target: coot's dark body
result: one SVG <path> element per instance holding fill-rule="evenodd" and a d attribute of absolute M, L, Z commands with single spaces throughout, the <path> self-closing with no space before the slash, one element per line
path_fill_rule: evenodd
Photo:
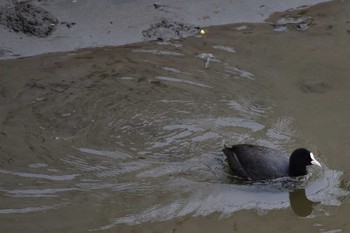
<path fill-rule="evenodd" d="M 290 157 L 287 155 L 275 149 L 260 146 L 245 144 L 235 145 L 230 148 L 226 147 L 222 150 L 227 157 L 229 166 L 234 174 L 235 175 L 244 179 L 256 181 L 261 180 L 268 180 L 280 177 L 291 176 L 299 176 L 307 174 L 306 166 L 314 164 L 321 166 L 314 158 L 313 154 L 308 150 L 301 148 L 294 151 Z"/>

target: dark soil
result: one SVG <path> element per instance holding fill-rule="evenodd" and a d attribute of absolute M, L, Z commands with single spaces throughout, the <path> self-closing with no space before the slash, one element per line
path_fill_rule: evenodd
<path fill-rule="evenodd" d="M 146 40 L 162 40 L 160 41 L 166 40 L 183 38 L 189 36 L 197 34 L 199 31 L 199 27 L 197 27 L 193 25 L 181 23 L 167 19 L 163 19 L 158 23 L 152 24 L 151 27 L 141 32 Z"/>
<path fill-rule="evenodd" d="M 0 6 L 0 24 L 4 25 L 11 30 L 17 32 L 21 32 L 25 34 L 40 37 L 48 37 L 55 29 L 59 20 L 49 12 L 42 8 L 28 3 L 15 3 L 15 6 Z"/>

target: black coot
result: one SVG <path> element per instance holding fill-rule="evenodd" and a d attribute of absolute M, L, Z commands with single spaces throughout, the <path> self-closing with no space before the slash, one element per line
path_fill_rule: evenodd
<path fill-rule="evenodd" d="M 307 174 L 306 165 L 317 165 L 321 167 L 321 165 L 314 157 L 313 153 L 303 148 L 296 149 L 289 157 L 277 150 L 261 146 L 245 144 L 235 145 L 230 148 L 226 147 L 222 150 L 227 157 L 229 166 L 234 174 L 235 175 L 244 179 L 253 181 L 274 179 L 275 178 L 289 176 L 302 176 Z"/>

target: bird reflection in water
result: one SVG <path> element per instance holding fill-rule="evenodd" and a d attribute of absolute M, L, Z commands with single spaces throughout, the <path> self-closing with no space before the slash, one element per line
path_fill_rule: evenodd
<path fill-rule="evenodd" d="M 289 193 L 289 198 L 291 207 L 295 214 L 301 217 L 305 217 L 309 216 L 312 212 L 313 211 L 313 207 L 319 203 L 320 202 L 313 202 L 308 199 L 305 192 L 305 189 L 297 189 Z"/>

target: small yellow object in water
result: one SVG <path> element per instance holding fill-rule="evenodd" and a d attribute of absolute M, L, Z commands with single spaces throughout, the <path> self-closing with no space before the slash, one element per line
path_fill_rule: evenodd
<path fill-rule="evenodd" d="M 206 33 L 204 29 L 201 29 L 200 32 L 201 35 L 204 35 Z"/>

